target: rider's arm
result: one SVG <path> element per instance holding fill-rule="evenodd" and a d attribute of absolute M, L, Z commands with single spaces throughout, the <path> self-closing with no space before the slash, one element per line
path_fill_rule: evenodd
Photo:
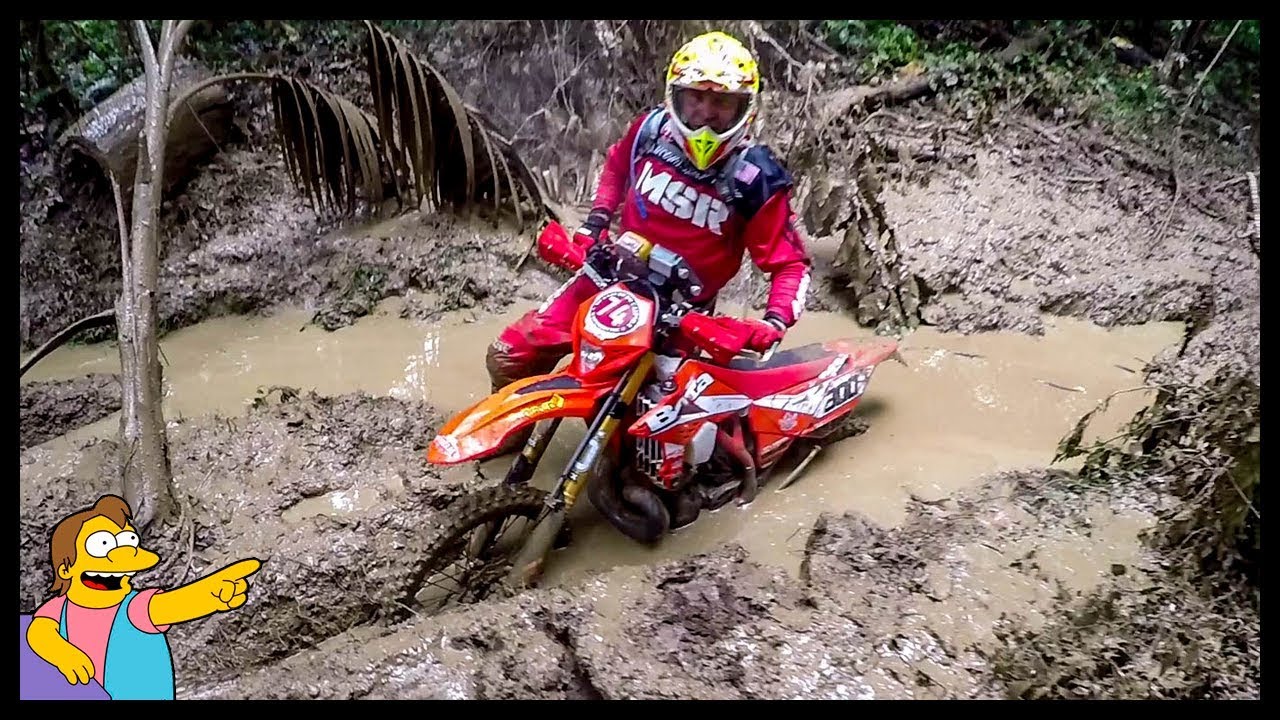
<path fill-rule="evenodd" d="M 810 280 L 811 262 L 790 203 L 792 183 L 790 176 L 765 146 L 756 146 L 750 150 L 743 161 L 751 165 L 737 174 L 739 178 L 749 178 L 740 187 L 742 194 L 741 207 L 747 220 L 744 232 L 744 242 L 754 262 L 771 279 L 771 289 L 765 313 L 766 319 L 774 319 L 785 328 L 794 325 L 803 311 Z"/>

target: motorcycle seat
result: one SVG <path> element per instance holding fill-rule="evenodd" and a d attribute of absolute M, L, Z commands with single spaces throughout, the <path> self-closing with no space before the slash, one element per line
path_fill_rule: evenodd
<path fill-rule="evenodd" d="M 802 346 L 777 352 L 765 362 L 759 362 L 749 358 L 739 357 L 734 358 L 729 364 L 728 369 L 751 372 L 755 372 L 789 366 L 812 361 L 822 357 L 835 355 L 836 354 L 824 348 L 820 342 Z"/>
<path fill-rule="evenodd" d="M 877 364 L 897 349 L 896 341 L 880 339 L 859 341 L 851 338 L 810 344 L 777 352 L 766 362 L 757 362 L 744 358 L 734 358 L 727 368 L 722 367 L 717 374 L 722 381 L 753 398 L 763 397 L 812 380 L 822 374 L 830 365 L 830 361 L 842 353 L 849 356 L 848 364 L 860 365 Z M 839 370 L 847 368 L 847 364 Z"/>

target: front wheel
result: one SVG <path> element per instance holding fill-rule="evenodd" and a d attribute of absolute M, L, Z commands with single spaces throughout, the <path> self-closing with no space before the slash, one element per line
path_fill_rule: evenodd
<path fill-rule="evenodd" d="M 452 606 L 475 603 L 486 599 L 501 590 L 503 580 L 545 506 L 546 492 L 528 485 L 515 486 L 503 484 L 478 491 L 454 503 L 445 510 L 449 518 L 429 537 L 417 573 L 417 602 L 430 614 L 438 613 Z"/>

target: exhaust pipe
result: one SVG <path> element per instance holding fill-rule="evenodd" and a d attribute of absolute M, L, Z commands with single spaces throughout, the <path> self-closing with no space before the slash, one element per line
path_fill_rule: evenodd
<path fill-rule="evenodd" d="M 645 544 L 656 542 L 669 531 L 671 520 L 669 511 L 658 496 L 647 488 L 629 483 L 623 488 L 620 496 L 612 473 L 598 473 L 588 485 L 588 497 L 600 513 L 618 530 L 632 539 Z"/>

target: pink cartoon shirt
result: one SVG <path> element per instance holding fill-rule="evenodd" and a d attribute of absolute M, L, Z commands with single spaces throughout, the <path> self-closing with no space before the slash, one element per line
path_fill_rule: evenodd
<path fill-rule="evenodd" d="M 67 604 L 67 637 L 70 643 L 85 653 L 93 663 L 95 679 L 101 684 L 109 636 L 118 606 L 100 609 L 86 608 L 68 602 L 64 594 L 48 600 L 35 612 L 34 616 L 52 619 L 55 623 L 60 621 L 63 605 Z M 156 626 L 149 617 L 149 605 L 152 598 L 159 592 L 159 587 L 140 591 L 131 601 L 128 610 L 128 617 L 137 628 L 148 633 L 166 632 L 170 625 Z"/>

